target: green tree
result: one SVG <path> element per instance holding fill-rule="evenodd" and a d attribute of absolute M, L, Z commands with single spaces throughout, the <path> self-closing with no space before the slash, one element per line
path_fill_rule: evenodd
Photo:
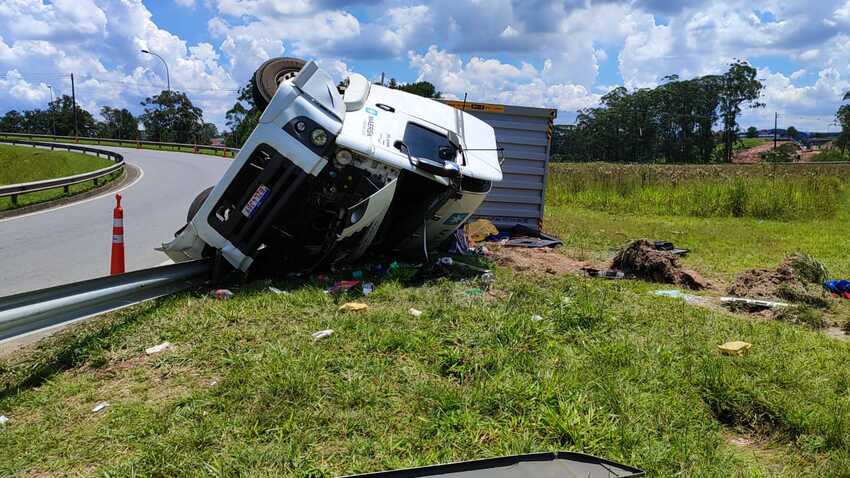
<path fill-rule="evenodd" d="M 756 78 L 757 70 L 745 61 L 738 60 L 731 64 L 729 69 L 722 77 L 722 83 L 719 108 L 722 121 L 722 136 L 724 149 L 723 157 L 726 162 L 731 162 L 733 153 L 733 147 L 738 137 L 739 128 L 737 122 L 737 118 L 741 112 L 741 107 L 747 105 L 754 108 L 765 106 L 757 101 L 763 88 L 763 84 Z"/>
<path fill-rule="evenodd" d="M 24 125 L 23 130 L 28 133 L 39 134 L 51 134 L 51 123 L 49 111 L 38 109 L 24 111 L 23 115 Z"/>
<path fill-rule="evenodd" d="M 442 97 L 440 91 L 436 90 L 435 86 L 429 82 L 425 81 L 421 81 L 410 83 L 399 83 L 396 79 L 392 78 L 388 82 L 387 87 L 404 91 L 427 98 L 435 99 L 439 99 Z"/>
<path fill-rule="evenodd" d="M 158 95 L 146 98 L 141 104 L 144 108 L 144 112 L 139 118 L 145 126 L 146 135 L 150 140 L 166 142 L 189 143 L 207 144 L 210 140 L 202 141 L 207 134 L 204 130 L 203 113 L 199 107 L 194 106 L 185 93 L 181 92 L 164 90 Z"/>
<path fill-rule="evenodd" d="M 15 132 L 19 133 L 24 131 L 24 117 L 16 110 L 7 111 L 1 119 L 0 117 L 0 131 L 5 132 Z"/>
<path fill-rule="evenodd" d="M 800 138 L 801 136 L 800 132 L 793 126 L 789 126 L 786 130 L 786 135 L 791 138 L 796 140 Z"/>
<path fill-rule="evenodd" d="M 255 105 L 252 92 L 253 86 L 253 77 L 246 85 L 239 90 L 239 94 L 236 102 L 231 109 L 226 112 L 226 125 L 229 129 L 225 140 L 225 144 L 230 147 L 241 147 L 248 138 L 255 128 L 262 113 Z"/>
<path fill-rule="evenodd" d="M 72 97 L 66 95 L 62 95 L 49 104 L 48 115 L 52 112 L 56 125 L 56 134 L 59 135 L 71 136 L 75 135 L 74 104 Z M 77 127 L 76 131 L 80 136 L 89 137 L 94 135 L 96 130 L 96 122 L 92 114 L 77 104 Z"/>
<path fill-rule="evenodd" d="M 752 126 L 751 126 L 747 129 L 746 133 L 746 137 L 749 138 L 757 138 L 758 136 L 758 131 L 759 131 L 756 127 Z"/>
<path fill-rule="evenodd" d="M 100 111 L 103 121 L 97 123 L 97 136 L 102 138 L 125 139 L 136 139 L 138 135 L 138 120 L 126 109 L 120 109 L 107 106 L 103 106 Z"/>
<path fill-rule="evenodd" d="M 850 142 L 850 104 L 842 104 L 836 112 L 836 120 L 841 126 L 841 131 L 835 142 L 836 144 L 841 150 L 842 155 L 844 155 Z M 850 90 L 843 97 L 843 102 L 850 101 Z"/>

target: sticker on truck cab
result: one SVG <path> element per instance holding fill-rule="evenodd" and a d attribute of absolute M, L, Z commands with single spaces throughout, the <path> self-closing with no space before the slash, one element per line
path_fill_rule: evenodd
<path fill-rule="evenodd" d="M 255 191 L 250 199 L 241 211 L 244 216 L 250 219 L 265 200 L 271 190 L 266 186 L 261 184 Z"/>

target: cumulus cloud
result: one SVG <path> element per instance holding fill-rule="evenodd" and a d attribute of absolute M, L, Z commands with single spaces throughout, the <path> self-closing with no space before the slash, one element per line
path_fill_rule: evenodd
<path fill-rule="evenodd" d="M 563 110 L 572 111 L 588 106 L 598 101 L 598 96 L 591 94 L 583 85 L 564 83 L 549 83 L 543 79 L 543 72 L 528 63 L 523 63 L 518 66 L 501 62 L 497 59 L 473 57 L 465 62 L 457 55 L 439 49 L 433 44 L 423 55 L 412 51 L 409 53 L 410 65 L 419 72 L 417 81 L 430 81 L 449 98 L 461 98 L 466 94 L 471 101 L 492 102 L 556 108 Z"/>
<path fill-rule="evenodd" d="M 169 31 L 159 26 L 142 0 L 13 0 L 0 6 L 0 106 L 7 108 L 43 107 L 52 84 L 58 94 L 69 92 L 68 73 L 75 72 L 80 102 L 94 111 L 103 105 L 126 106 L 138 111 L 138 101 L 165 88 L 165 72 L 159 59 L 138 53 L 143 47 L 159 53 L 170 65 L 172 88 L 187 91 L 205 110 L 206 117 L 223 126 L 225 111 L 235 102 L 235 90 L 245 84 L 258 65 L 269 58 L 284 55 L 316 59 L 339 80 L 354 70 L 371 77 L 390 69 L 400 81 L 428 80 L 448 95 L 489 101 L 559 108 L 565 114 L 596 103 L 600 95 L 620 83 L 632 88 L 656 86 L 665 75 L 677 74 L 684 78 L 723 72 L 734 58 L 750 60 L 765 83 L 766 109 L 748 113 L 748 119 L 766 124 L 770 110 L 812 119 L 830 116 L 850 84 L 850 1 L 754 0 L 411 0 L 174 0 L 207 22 L 200 41 L 187 42 L 179 31 Z"/>

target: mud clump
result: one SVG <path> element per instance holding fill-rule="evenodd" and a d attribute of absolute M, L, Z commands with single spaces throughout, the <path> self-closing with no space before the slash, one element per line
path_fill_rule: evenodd
<path fill-rule="evenodd" d="M 702 290 L 710 287 L 710 283 L 695 271 L 683 269 L 679 263 L 676 255 L 669 251 L 657 250 L 652 242 L 644 239 L 631 242 L 619 251 L 612 261 L 612 269 L 621 270 L 627 275 L 654 282 L 676 284 L 694 290 Z"/>
<path fill-rule="evenodd" d="M 798 254 L 787 257 L 776 269 L 754 269 L 748 270 L 739 275 L 728 289 L 729 294 L 738 297 L 773 299 L 779 299 L 820 308 L 828 308 L 831 303 L 831 298 L 821 285 L 822 280 L 827 274 L 825 269 L 820 263 L 808 256 Z"/>

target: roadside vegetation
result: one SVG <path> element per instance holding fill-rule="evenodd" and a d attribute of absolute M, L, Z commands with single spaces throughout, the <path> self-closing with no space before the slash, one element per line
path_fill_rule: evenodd
<path fill-rule="evenodd" d="M 627 214 L 659 216 L 712 217 L 738 217 L 786 221 L 824 219 L 833 219 L 842 210 L 846 210 L 848 186 L 850 182 L 845 167 L 782 165 L 716 165 L 694 166 L 622 165 L 595 163 L 586 165 L 554 164 L 550 173 L 551 179 L 547 192 L 550 205 L 576 207 L 615 214 Z"/>
<path fill-rule="evenodd" d="M 610 257 L 610 251 L 631 239 L 642 237 L 669 240 L 695 251 L 683 260 L 689 266 L 711 277 L 727 280 L 744 269 L 766 267 L 779 263 L 786 255 L 799 251 L 807 252 L 825 263 L 836 279 L 850 276 L 850 259 L 845 250 L 847 226 L 850 221 L 849 175 L 845 165 L 715 165 L 687 166 L 639 165 L 568 165 L 556 164 L 552 167 L 547 193 L 546 228 L 564 239 L 567 254 L 578 258 L 600 260 Z M 639 186 L 646 183 L 646 192 Z M 816 190 L 825 195 L 818 198 Z"/>
<path fill-rule="evenodd" d="M 66 138 L 40 137 L 36 134 L 31 140 L 38 141 L 61 143 L 71 143 L 84 145 L 122 147 L 132 149 L 144 149 L 164 151 L 205 154 L 215 156 L 222 156 L 222 151 L 201 145 L 197 145 L 197 151 L 192 147 L 167 146 L 154 144 L 140 144 L 136 143 L 131 140 L 125 140 L 121 142 L 115 140 L 94 138 L 80 138 L 76 141 Z M 21 139 L 21 136 L 11 136 L 0 133 L 0 138 L 5 139 Z M 235 152 L 228 151 L 225 157 L 233 157 Z M 30 140 L 29 136 L 22 139 L 25 140 Z"/>
<path fill-rule="evenodd" d="M 0 185 L 14 184 L 70 176 L 88 172 L 107 167 L 113 164 L 109 159 L 73 152 L 55 151 L 39 148 L 5 145 L 0 144 Z M 0 197 L 0 211 L 47 201 L 80 193 L 94 188 L 93 180 L 68 187 L 70 192 L 66 195 L 61 187 L 48 190 L 18 195 L 17 206 L 13 205 L 10 197 Z M 101 185 L 120 177 L 121 173 L 117 172 L 99 180 Z"/>
<path fill-rule="evenodd" d="M 826 324 L 807 309 L 780 321 L 749 318 L 648 294 L 660 286 L 638 281 L 607 281 L 574 276 L 532 275 L 498 267 L 493 288 L 481 295 L 469 292 L 485 284 L 440 279 L 416 285 L 390 275 L 366 298 L 367 312 L 340 314 L 337 306 L 355 297 L 326 295 L 321 280 L 258 282 L 236 290 L 233 300 L 217 301 L 202 293 L 185 293 L 115 313 L 50 338 L 40 348 L 0 361 L 0 413 L 11 419 L 0 431 L 0 474 L 333 476 L 509 454 L 566 449 L 599 455 L 645 469 L 653 476 L 842 476 L 850 467 L 850 343 L 815 331 Z M 850 275 L 846 245 L 847 201 L 841 166 L 765 167 L 645 167 L 557 165 L 550 176 L 545 227 L 566 241 L 561 252 L 576 258 L 611 259 L 611 248 L 638 237 L 670 240 L 692 251 L 682 262 L 721 282 L 749 267 L 772 267 L 788 252 L 803 250 L 822 261 L 836 278 Z M 693 200 L 719 203 L 737 181 L 748 195 L 789 199 L 770 185 L 790 182 L 795 195 L 809 192 L 808 174 L 835 182 L 836 209 L 811 219 L 794 211 L 810 207 L 803 200 L 781 220 L 756 218 L 751 200 L 742 201 L 744 215 L 683 213 L 684 198 L 666 208 L 660 198 L 676 189 L 640 193 L 639 180 L 648 189 L 689 184 L 701 192 Z M 619 195 L 621 191 L 642 205 L 613 214 L 591 196 Z M 734 339 L 754 344 L 744 357 L 720 356 L 716 346 Z M 168 341 L 174 348 L 148 356 L 145 348 Z M 334 334 L 315 343 L 309 334 L 330 327 Z M 407 314 L 410 306 L 425 312 L 419 318 Z M 268 290 L 269 284 L 289 292 L 278 295 Z M 91 411 L 100 401 L 110 404 L 100 412 Z"/>

